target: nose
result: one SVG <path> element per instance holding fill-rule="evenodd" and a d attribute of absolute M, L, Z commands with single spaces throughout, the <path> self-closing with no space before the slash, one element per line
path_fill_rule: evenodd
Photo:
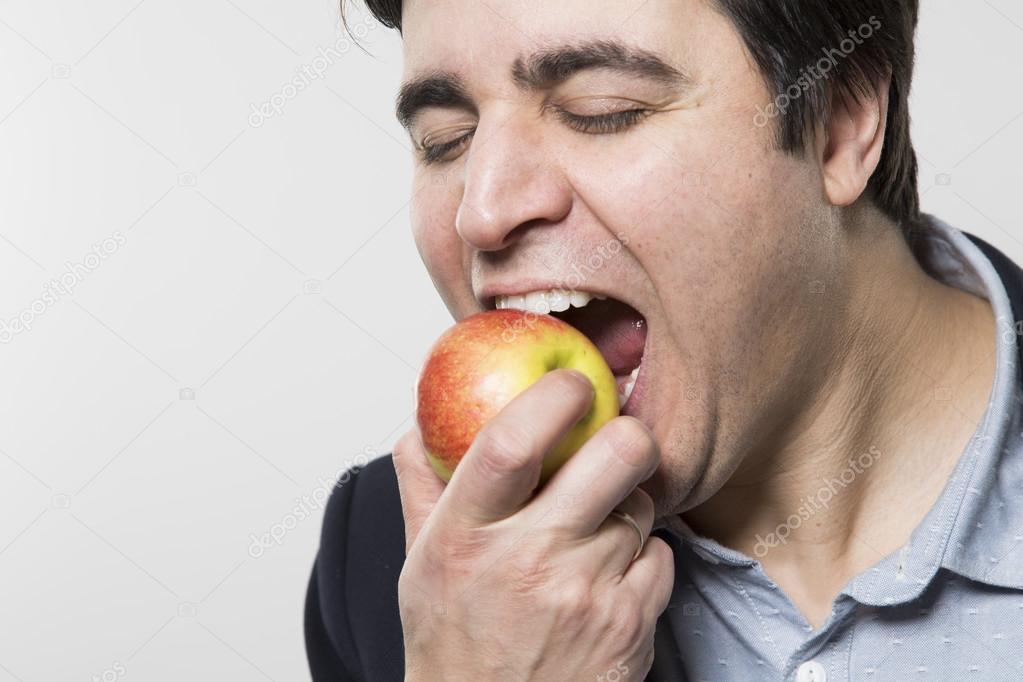
<path fill-rule="evenodd" d="M 463 192 L 455 221 L 456 231 L 465 243 L 477 250 L 494 251 L 508 247 L 530 228 L 562 221 L 570 212 L 572 205 L 572 190 L 560 167 L 553 150 L 545 147 L 539 130 L 529 122 L 510 118 L 484 128 L 482 119 L 467 152 Z"/>

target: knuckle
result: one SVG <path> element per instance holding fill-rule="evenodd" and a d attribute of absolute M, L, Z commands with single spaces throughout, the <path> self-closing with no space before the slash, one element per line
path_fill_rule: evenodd
<path fill-rule="evenodd" d="M 453 567 L 473 564 L 486 554 L 488 547 L 488 540 L 479 529 L 468 529 L 461 532 L 444 532 L 433 548 L 433 558 L 438 558 L 440 565 L 447 567 Z"/>
<path fill-rule="evenodd" d="M 489 473 L 500 475 L 519 470 L 529 462 L 534 439 L 527 429 L 522 426 L 498 420 L 486 426 L 477 436 L 474 446 L 479 450 L 478 463 Z"/>
<path fill-rule="evenodd" d="M 653 586 L 646 598 L 660 607 L 665 609 L 674 590 L 675 576 L 675 559 L 671 548 L 660 538 L 652 536 L 646 544 L 643 552 L 652 554 L 654 560 L 649 570 L 655 578 Z"/>
<path fill-rule="evenodd" d="M 655 555 L 659 568 L 664 569 L 663 572 L 666 580 L 673 582 L 675 561 L 674 554 L 670 546 L 662 539 L 656 536 L 651 536 L 645 546 L 645 550 L 649 550 Z"/>
<path fill-rule="evenodd" d="M 646 469 L 654 466 L 658 459 L 658 449 L 648 428 L 639 420 L 630 416 L 623 416 L 614 419 L 605 426 L 605 436 L 607 444 L 617 457 L 632 467 Z"/>
<path fill-rule="evenodd" d="M 564 621 L 577 624 L 588 620 L 592 613 L 594 603 L 591 583 L 585 579 L 574 577 L 559 582 L 556 589 L 552 589 L 547 592 L 547 597 L 554 612 L 559 614 Z"/>
<path fill-rule="evenodd" d="M 636 488 L 631 495 L 635 498 L 634 503 L 636 506 L 636 510 L 641 517 L 647 519 L 652 519 L 655 514 L 655 507 L 653 499 L 646 491 L 641 488 Z"/>
<path fill-rule="evenodd" d="M 413 456 L 417 449 L 418 434 L 415 429 L 405 432 L 402 437 L 395 443 L 392 453 L 392 460 L 398 465 L 408 461 Z"/>
<path fill-rule="evenodd" d="M 399 604 L 403 605 L 413 603 L 416 596 L 416 578 L 413 574 L 414 570 L 409 563 L 402 569 L 397 582 L 397 592 Z"/>
<path fill-rule="evenodd" d="M 414 561 L 416 575 L 444 576 L 447 580 L 454 579 L 471 572 L 481 559 L 486 556 L 489 548 L 489 541 L 482 529 L 472 529 L 456 530 L 449 528 L 439 532 L 432 533 L 422 542 L 417 542 L 406 560 L 406 565 Z"/>
<path fill-rule="evenodd" d="M 397 583 L 397 595 L 399 607 L 403 610 L 410 610 L 416 608 L 428 591 L 423 589 L 424 585 L 431 583 L 429 575 L 424 575 L 421 568 L 410 563 L 405 565 L 399 575 Z"/>

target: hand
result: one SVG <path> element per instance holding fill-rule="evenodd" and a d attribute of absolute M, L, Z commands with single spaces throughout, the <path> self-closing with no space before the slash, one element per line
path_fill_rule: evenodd
<path fill-rule="evenodd" d="M 405 642 L 406 680 L 642 680 L 652 665 L 655 624 L 667 605 L 675 578 L 673 555 L 665 542 L 649 535 L 655 517 L 652 499 L 637 486 L 652 475 L 660 461 L 657 446 L 644 424 L 630 417 L 619 417 L 606 424 L 534 495 L 544 455 L 587 410 L 592 399 L 592 384 L 580 374 L 561 369 L 548 374 L 517 397 L 482 429 L 446 487 L 428 465 L 418 431 L 412 429 L 396 446 L 394 456 L 406 526 L 406 561 L 399 580 L 399 603 Z M 609 513 L 616 508 L 635 518 L 647 539 L 641 555 L 632 561 L 640 540 L 633 526 Z"/>

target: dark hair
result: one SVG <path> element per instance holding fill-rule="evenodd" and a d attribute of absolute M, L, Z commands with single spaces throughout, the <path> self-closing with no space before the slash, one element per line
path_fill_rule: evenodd
<path fill-rule="evenodd" d="M 886 133 L 881 158 L 867 190 L 882 211 L 901 226 L 907 235 L 920 217 L 916 156 L 911 141 L 908 102 L 914 63 L 914 40 L 918 17 L 918 0 L 712 0 L 723 14 L 733 22 L 775 98 L 762 113 L 765 122 L 777 116 L 777 141 L 779 148 L 795 154 L 804 150 L 814 124 L 826 123 L 832 97 L 856 101 L 871 94 L 876 83 L 890 74 L 891 79 Z M 402 0 L 363 0 L 375 18 L 388 28 L 402 29 Z"/>

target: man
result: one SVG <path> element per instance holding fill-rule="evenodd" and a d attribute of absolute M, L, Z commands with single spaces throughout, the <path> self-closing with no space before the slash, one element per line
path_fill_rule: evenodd
<path fill-rule="evenodd" d="M 623 416 L 607 424 L 541 489 L 534 491 L 543 455 L 588 407 L 590 386 L 574 374 L 552 371 L 487 424 L 446 488 L 428 466 L 417 431 L 404 435 L 391 458 L 376 460 L 333 494 L 307 602 L 306 631 L 311 669 L 316 680 L 786 680 L 1023 679 L 1023 481 L 1018 334 L 1023 274 L 997 250 L 919 212 L 908 106 L 917 0 L 568 0 L 564 2 L 449 0 L 370 0 L 376 18 L 402 31 L 406 68 L 397 111 L 416 148 L 412 225 L 416 243 L 442 298 L 456 319 L 493 307 L 541 308 L 562 291 L 607 298 L 562 313 L 614 358 L 625 399 Z"/>

